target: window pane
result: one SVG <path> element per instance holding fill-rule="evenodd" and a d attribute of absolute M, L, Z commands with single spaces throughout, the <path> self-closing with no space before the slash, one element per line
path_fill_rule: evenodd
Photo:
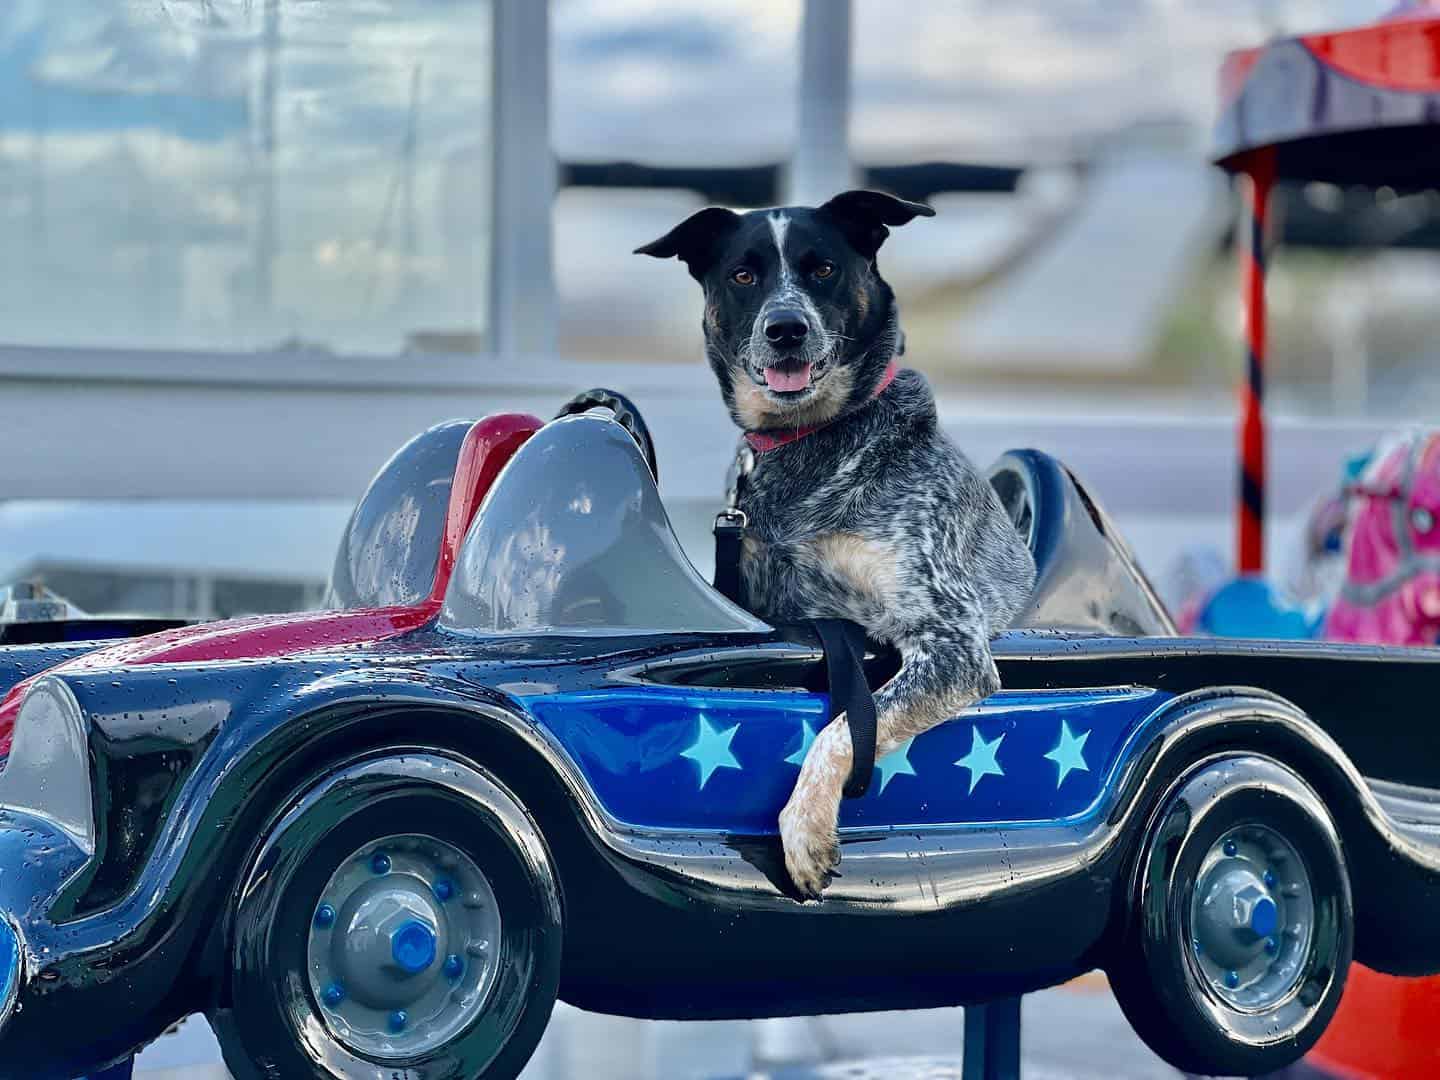
<path fill-rule="evenodd" d="M 476 347 L 485 325 L 489 235 L 491 10 L 486 0 L 13 0 L 0 10 L 0 273 L 0 339 L 8 343 L 250 350 L 300 343 L 341 351 L 462 350 Z"/>
<path fill-rule="evenodd" d="M 40 582 L 88 614 L 158 615 L 202 619 L 318 607 L 353 503 L 348 500 L 225 501 L 152 499 L 28 500 L 0 500 L 0 587 L 16 582 Z"/>
<path fill-rule="evenodd" d="M 631 161 L 650 166 L 762 166 L 786 160 L 793 147 L 797 114 L 797 35 L 803 5 L 797 0 L 668 0 L 663 3 L 616 3 L 610 0 L 552 4 L 554 146 L 562 162 Z M 559 350 L 569 358 L 700 364 L 701 293 L 677 264 L 628 256 L 633 247 L 661 235 L 707 200 L 685 190 L 573 188 L 560 192 L 554 216 Z"/>

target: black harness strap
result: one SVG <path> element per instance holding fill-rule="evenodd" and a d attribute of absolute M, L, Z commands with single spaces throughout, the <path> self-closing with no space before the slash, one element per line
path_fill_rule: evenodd
<path fill-rule="evenodd" d="M 725 508 L 717 516 L 714 523 L 715 553 L 714 588 L 732 602 L 743 607 L 740 574 L 741 549 L 748 518 L 739 505 L 743 497 L 748 476 L 755 463 L 754 454 L 742 442 L 731 470 Z"/>
<path fill-rule="evenodd" d="M 816 619 L 813 623 L 824 648 L 830 692 L 829 717 L 832 721 L 841 714 L 846 715 L 852 746 L 852 770 L 844 788 L 845 798 L 859 798 L 865 794 L 871 782 L 877 749 L 877 716 L 875 702 L 866 678 L 863 664 L 866 647 L 865 630 L 856 623 L 841 619 Z"/>
<path fill-rule="evenodd" d="M 829 691 L 829 721 L 842 714 L 846 715 L 852 746 L 852 769 L 843 791 L 847 798 L 864 796 L 872 780 L 877 745 L 877 715 L 873 696 L 865 676 L 864 663 L 867 642 L 863 627 L 845 619 L 819 619 L 811 621 L 821 641 L 826 661 Z M 733 485 L 726 508 L 717 515 L 714 525 L 715 549 L 714 588 L 728 599 L 742 607 L 740 572 L 741 547 L 748 522 L 746 514 L 737 507 L 754 457 L 746 461 L 744 448 L 736 463 Z"/>
<path fill-rule="evenodd" d="M 742 606 L 740 582 L 740 566 L 741 546 L 747 522 L 744 513 L 736 509 L 728 509 L 718 514 L 714 525 L 715 555 L 714 588 L 732 602 Z"/>

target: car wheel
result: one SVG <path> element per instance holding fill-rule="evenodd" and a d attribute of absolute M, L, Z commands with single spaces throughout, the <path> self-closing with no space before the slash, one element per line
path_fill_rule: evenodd
<path fill-rule="evenodd" d="M 1133 1027 L 1154 1051 L 1183 1072 L 1208 1075 L 1255 1075 L 1280 1070 L 1302 1057 L 1320 1037 L 1338 1005 L 1353 952 L 1353 916 L 1351 894 L 1340 842 L 1330 815 L 1316 793 L 1295 773 L 1269 758 L 1235 755 L 1207 763 L 1178 784 L 1162 806 L 1136 861 L 1129 933 L 1110 972 L 1114 992 Z"/>
<path fill-rule="evenodd" d="M 484 772 L 438 756 L 417 754 L 362 762 L 334 774 L 291 809 L 265 839 L 234 902 L 229 1003 L 213 1017 L 228 1067 L 236 1077 L 374 1078 L 401 1074 L 459 1078 L 510 1078 L 520 1073 L 544 1031 L 556 997 L 560 969 L 561 911 L 557 883 L 544 844 L 518 801 Z"/>

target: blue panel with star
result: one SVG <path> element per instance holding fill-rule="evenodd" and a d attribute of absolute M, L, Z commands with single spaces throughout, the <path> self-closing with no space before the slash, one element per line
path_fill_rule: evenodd
<path fill-rule="evenodd" d="M 718 829 L 749 834 L 771 834 L 812 742 L 826 724 L 826 695 L 799 692 L 660 687 L 619 687 L 526 698 L 526 705 L 576 762 L 602 804 L 620 821 L 639 827 Z M 911 740 L 879 759 L 870 791 L 863 798 L 842 802 L 841 827 L 911 826 L 960 823 L 1045 822 L 1082 815 L 1094 808 L 1128 739 L 1170 695 L 1141 687 L 1096 690 L 1002 691 L 954 719 Z"/>

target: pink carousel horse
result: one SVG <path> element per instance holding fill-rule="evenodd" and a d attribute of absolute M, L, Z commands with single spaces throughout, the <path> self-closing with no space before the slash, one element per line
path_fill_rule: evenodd
<path fill-rule="evenodd" d="M 1409 433 L 1376 450 L 1362 476 L 1347 489 L 1349 505 L 1344 580 L 1326 618 L 1322 637 L 1330 640 L 1402 645 L 1440 645 L 1440 429 Z"/>

